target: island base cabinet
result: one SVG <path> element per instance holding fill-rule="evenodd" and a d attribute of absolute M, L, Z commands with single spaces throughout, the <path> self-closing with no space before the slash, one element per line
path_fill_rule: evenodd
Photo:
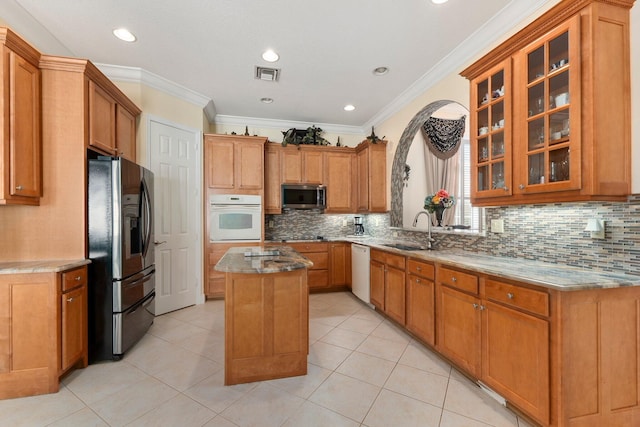
<path fill-rule="evenodd" d="M 307 269 L 302 269 L 283 273 L 259 274 L 226 273 L 225 314 L 225 385 L 236 384 L 302 375 L 307 374 L 308 334 L 308 300 Z"/>
<path fill-rule="evenodd" d="M 574 292 L 560 293 L 561 302 L 560 309 L 559 346 L 556 350 L 562 371 L 559 375 L 561 379 L 555 387 L 557 391 L 556 409 L 562 416 L 559 425 L 571 427 L 622 426 L 640 426 L 640 295 L 637 288 L 619 288 Z"/>

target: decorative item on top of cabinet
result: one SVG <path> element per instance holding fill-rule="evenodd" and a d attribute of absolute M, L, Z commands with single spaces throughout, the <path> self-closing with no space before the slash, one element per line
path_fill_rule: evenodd
<path fill-rule="evenodd" d="M 0 44 L 2 48 L 0 60 L 0 73 L 3 85 L 0 113 L 3 118 L 2 133 L 0 137 L 0 172 L 0 205 L 7 204 L 39 205 L 42 193 L 41 91 L 39 63 L 40 53 L 9 29 L 0 27 Z"/>
<path fill-rule="evenodd" d="M 267 141 L 267 137 L 260 137 L 229 135 L 222 135 L 206 134 L 204 138 L 205 147 L 204 151 L 205 159 L 205 182 L 208 187 L 218 193 L 263 194 L 264 182 L 264 146 Z"/>
<path fill-rule="evenodd" d="M 461 73 L 471 81 L 472 165 L 472 202 L 477 206 L 592 200 L 625 200 L 631 190 L 631 129 L 629 9 L 633 6 L 635 0 L 564 0 Z M 500 80 L 500 72 L 505 83 L 492 83 Z"/>
<path fill-rule="evenodd" d="M 357 161 L 356 168 L 357 195 L 356 199 L 358 212 L 386 212 L 387 208 L 386 193 L 386 157 L 387 141 L 379 140 L 375 143 L 369 140 L 365 140 L 355 148 Z"/>

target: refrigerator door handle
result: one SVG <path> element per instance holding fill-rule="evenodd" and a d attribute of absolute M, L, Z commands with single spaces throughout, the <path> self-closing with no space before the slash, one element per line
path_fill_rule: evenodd
<path fill-rule="evenodd" d="M 141 206 L 141 215 L 143 219 L 143 230 L 144 234 L 143 239 L 143 256 L 146 256 L 148 251 L 150 247 L 152 220 L 151 205 L 151 201 L 149 195 L 149 190 L 146 182 L 143 178 L 141 186 L 141 190 L 143 202 Z"/>

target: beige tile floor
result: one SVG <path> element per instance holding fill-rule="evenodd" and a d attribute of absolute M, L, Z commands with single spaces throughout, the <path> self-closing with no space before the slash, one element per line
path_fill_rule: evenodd
<path fill-rule="evenodd" d="M 158 317 L 149 332 L 121 361 L 100 363 L 73 372 L 64 379 L 59 392 L 55 394 L 0 401 L 0 426 L 181 426 L 231 427 L 236 426 L 336 427 L 345 426 L 389 427 L 420 426 L 458 427 L 507 426 L 521 427 L 530 425 L 480 391 L 480 389 L 445 362 L 390 322 L 348 293 L 310 295 L 310 347 L 308 372 L 306 376 L 224 387 L 223 381 L 224 343 L 223 335 L 224 311 L 223 301 L 212 301 Z"/>

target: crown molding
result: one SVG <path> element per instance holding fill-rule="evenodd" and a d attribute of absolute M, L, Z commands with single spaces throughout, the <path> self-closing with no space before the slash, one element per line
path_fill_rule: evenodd
<path fill-rule="evenodd" d="M 138 67 L 130 67 L 99 63 L 94 64 L 111 80 L 116 81 L 135 83 L 143 84 L 195 105 L 203 109 L 209 121 L 212 123 L 216 115 L 215 108 L 213 102 L 210 98 L 158 75 Z"/>
<path fill-rule="evenodd" d="M 340 134 L 350 134 L 361 135 L 365 133 L 361 127 L 357 126 L 339 125 L 335 124 L 306 122 L 274 119 L 224 115 L 216 115 L 214 124 L 235 125 L 248 126 L 260 128 L 285 129 L 295 128 L 298 129 L 305 129 L 312 126 L 320 127 L 325 132 Z"/>
<path fill-rule="evenodd" d="M 361 126 L 366 129 L 379 125 L 393 116 L 414 100 L 425 93 L 443 79 L 454 73 L 458 74 L 461 68 L 488 50 L 507 35 L 515 32 L 526 25 L 537 16 L 561 1 L 562 0 L 532 0 L 528 1 L 512 1 L 460 44 L 389 104 Z M 519 23 L 515 28 L 514 23 Z"/>

